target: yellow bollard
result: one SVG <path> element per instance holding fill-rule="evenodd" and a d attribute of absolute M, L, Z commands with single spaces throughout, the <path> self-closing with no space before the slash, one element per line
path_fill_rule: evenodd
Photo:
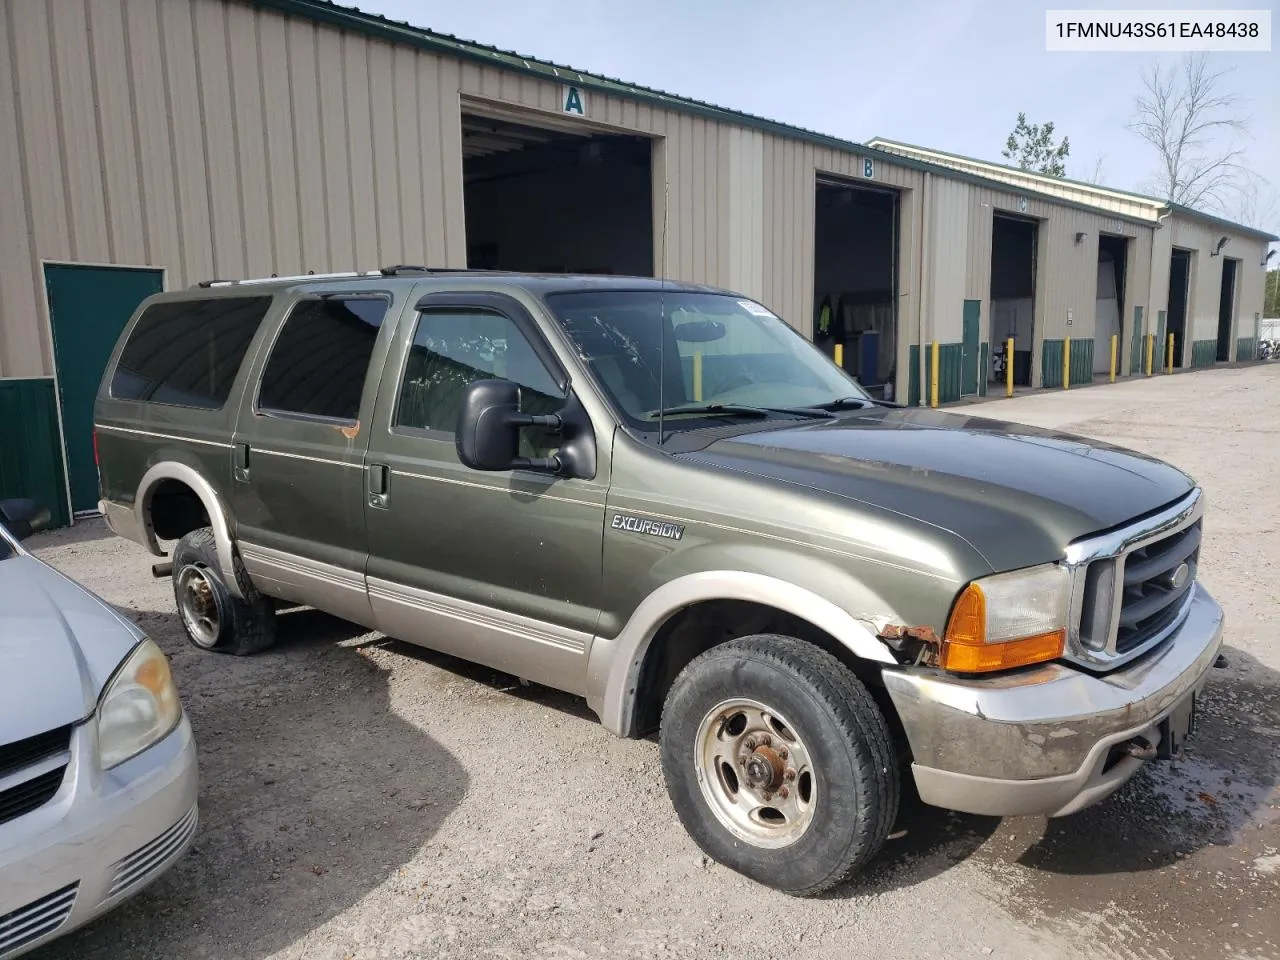
<path fill-rule="evenodd" d="M 1166 373 L 1172 373 L 1174 362 L 1174 333 L 1169 333 L 1167 339 L 1167 348 Z"/>
<path fill-rule="evenodd" d="M 1153 333 L 1146 335 L 1146 371 L 1148 376 L 1151 376 L 1153 371 L 1153 351 L 1155 336 Z"/>
<path fill-rule="evenodd" d="M 843 369 L 844 356 L 843 358 L 844 347 L 843 343 L 836 343 L 834 346 L 834 354 L 833 358 L 836 365 L 842 369 Z"/>
<path fill-rule="evenodd" d="M 1070 337 L 1065 337 L 1063 343 L 1063 348 L 1064 352 L 1063 361 L 1063 389 L 1069 389 L 1070 383 Z"/>
<path fill-rule="evenodd" d="M 1010 337 L 1007 341 L 1006 350 L 1006 396 L 1011 398 L 1014 394 L 1014 338 Z"/>
<path fill-rule="evenodd" d="M 1113 334 L 1110 339 L 1110 362 L 1109 379 L 1112 384 L 1116 381 L 1117 366 L 1118 342 L 1118 335 Z"/>
<path fill-rule="evenodd" d="M 700 402 L 703 398 L 703 386 L 702 367 L 703 355 L 699 350 L 693 354 L 693 382 L 694 400 Z"/>
<path fill-rule="evenodd" d="M 931 367 L 930 402 L 931 407 L 937 408 L 939 404 L 939 362 L 940 350 L 938 341 L 933 341 L 931 347 L 932 362 Z"/>

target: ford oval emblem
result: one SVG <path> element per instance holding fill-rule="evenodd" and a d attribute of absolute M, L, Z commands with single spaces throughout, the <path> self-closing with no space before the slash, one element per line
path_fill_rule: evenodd
<path fill-rule="evenodd" d="M 1183 562 L 1175 569 L 1169 577 L 1168 582 L 1171 589 L 1176 591 L 1185 585 L 1190 575 L 1190 567 L 1187 562 Z"/>

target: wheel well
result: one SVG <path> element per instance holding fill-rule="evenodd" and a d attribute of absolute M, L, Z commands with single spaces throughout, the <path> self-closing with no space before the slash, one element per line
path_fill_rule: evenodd
<path fill-rule="evenodd" d="M 739 637 L 771 633 L 793 637 L 815 645 L 836 657 L 859 678 L 873 696 L 889 723 L 901 756 L 907 756 L 907 745 L 904 731 L 881 678 L 882 665 L 858 657 L 833 636 L 801 618 L 764 604 L 739 600 L 708 600 L 686 607 L 671 616 L 661 627 L 650 644 L 638 678 L 632 734 L 645 737 L 659 726 L 664 702 L 673 682 L 683 668 L 697 656 L 714 647 Z"/>
<path fill-rule="evenodd" d="M 165 540 L 177 540 L 192 531 L 210 525 L 210 518 L 202 501 L 191 487 L 179 480 L 163 478 L 151 493 L 149 508 L 149 522 L 158 539 Z"/>

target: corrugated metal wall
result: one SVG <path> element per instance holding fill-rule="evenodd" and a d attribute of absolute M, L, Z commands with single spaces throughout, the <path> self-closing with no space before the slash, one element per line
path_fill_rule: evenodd
<path fill-rule="evenodd" d="M 364 268 L 401 261 L 460 267 L 466 259 L 459 107 L 563 123 L 560 84 L 389 43 L 227 0 L 0 0 L 0 168 L 12 174 L 0 182 L 0 377 L 43 377 L 54 372 L 40 260 L 165 266 L 170 287 L 208 278 Z M 862 156 L 589 90 L 586 123 L 655 137 L 655 261 L 667 277 L 725 285 L 755 295 L 807 334 L 813 322 L 814 180 L 821 173 L 865 182 Z M 922 171 L 876 159 L 871 184 L 899 189 L 899 390 L 903 390 L 908 346 L 919 339 L 923 304 L 926 339 L 958 340 L 963 299 L 988 299 L 992 210 L 1018 211 L 1016 187 L 982 186 L 933 175 L 926 247 Z M 1143 239 L 1131 249 L 1126 318 L 1167 282 L 1167 264 L 1146 266 L 1147 228 L 1031 196 L 1025 214 L 1042 219 L 1037 339 L 1091 336 L 1097 233 L 1107 229 Z M 1261 310 L 1261 245 L 1238 239 L 1227 253 L 1241 256 L 1241 316 Z M 1216 284 L 1197 276 L 1194 317 L 1216 331 Z M 1182 226 L 1182 244 L 1199 250 L 1213 231 Z M 990 309 L 982 307 L 981 341 L 987 341 Z"/>
<path fill-rule="evenodd" d="M 967 272 L 964 286 L 965 297 L 984 300 L 980 336 L 983 343 L 989 341 L 992 217 L 997 213 L 1038 219 L 1038 235 L 1035 320 L 1032 383 L 1041 384 L 1045 340 L 1093 338 L 1095 332 L 1098 248 L 1098 234 L 1107 233 L 1131 238 L 1127 259 L 1125 308 L 1127 333 L 1133 314 L 1132 306 L 1146 304 L 1150 289 L 1149 258 L 1151 227 L 1026 195 L 1025 210 L 1018 194 L 994 186 L 970 185 L 968 220 L 966 226 Z M 1075 241 L 1078 232 L 1086 235 L 1082 242 Z"/>
<path fill-rule="evenodd" d="M 0 232 L 8 247 L 0 255 L 0 377 L 48 377 L 53 367 L 40 274 L 40 259 L 167 267 L 170 287 L 212 278 L 354 269 L 403 262 L 462 267 L 466 263 L 459 98 L 469 110 L 543 111 L 548 121 L 561 122 L 559 85 L 482 65 L 466 63 L 225 0 L 59 0 L 49 3 L 0 0 L 0 167 L 15 174 L 0 179 Z M 812 248 L 792 226 L 790 256 L 774 260 L 765 241 L 767 149 L 764 134 L 589 91 L 588 123 L 651 135 L 655 140 L 655 247 L 664 245 L 667 277 L 722 284 L 765 298 L 804 328 Z M 812 196 L 787 204 L 812 228 Z M 787 142 L 789 171 L 799 171 L 803 147 Z M 813 181 L 799 173 L 791 184 Z"/>
<path fill-rule="evenodd" d="M 1266 248 L 1265 242 L 1229 232 L 1218 226 L 1188 219 L 1175 214 L 1171 219 L 1171 246 L 1192 251 L 1187 342 L 1217 340 L 1223 258 L 1239 259 L 1236 278 L 1237 290 L 1235 325 L 1232 337 L 1233 360 L 1236 338 L 1253 336 L 1254 316 L 1262 312 L 1264 295 L 1264 271 L 1262 261 Z M 1229 236 L 1229 241 L 1218 256 L 1211 255 L 1222 236 Z M 1168 269 L 1165 265 L 1166 287 Z"/>

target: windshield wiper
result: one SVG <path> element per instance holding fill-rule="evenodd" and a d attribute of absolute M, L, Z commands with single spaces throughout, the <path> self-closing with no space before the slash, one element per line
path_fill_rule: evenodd
<path fill-rule="evenodd" d="M 849 396 L 813 406 L 815 410 L 832 411 L 851 409 L 862 409 L 877 405 L 873 399 Z"/>
<path fill-rule="evenodd" d="M 684 414 L 697 414 L 719 416 L 741 416 L 763 418 L 779 414 L 808 419 L 826 419 L 831 415 L 823 410 L 809 407 L 801 408 L 777 408 L 735 404 L 707 403 L 709 404 L 689 404 L 674 406 L 647 412 L 646 417 L 654 418 L 661 414 L 665 416 Z"/>

